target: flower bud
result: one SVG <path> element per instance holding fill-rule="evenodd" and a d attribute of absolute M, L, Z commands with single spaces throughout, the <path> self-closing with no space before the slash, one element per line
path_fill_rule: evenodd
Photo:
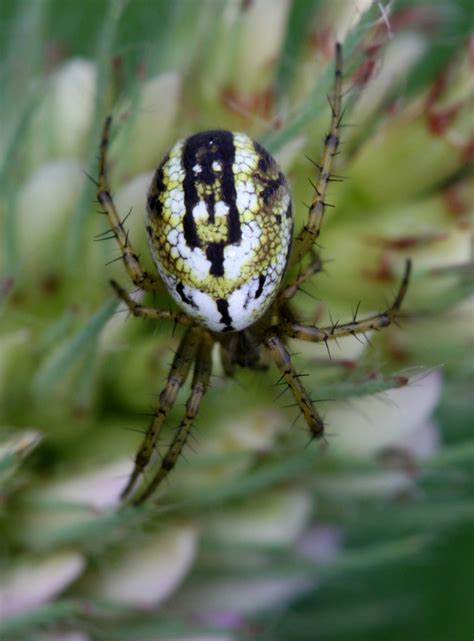
<path fill-rule="evenodd" d="M 234 65 L 233 86 L 238 93 L 245 98 L 250 96 L 267 88 L 284 40 L 286 23 L 289 6 L 288 0 L 254 0 L 242 11 L 240 23 L 239 42 Z"/>
<path fill-rule="evenodd" d="M 359 210 L 359 217 L 351 216 L 342 225 L 342 218 L 324 229 L 324 240 L 325 254 L 335 258 L 327 268 L 329 277 L 318 279 L 317 295 L 324 300 L 353 300 L 355 305 L 361 299 L 364 308 L 380 309 L 382 303 L 381 296 L 385 291 L 385 303 L 393 295 L 403 272 L 406 259 L 412 258 L 414 267 L 404 308 L 421 308 L 454 286 L 457 280 L 456 274 L 447 274 L 442 278 L 428 273 L 435 268 L 462 265 L 471 260 L 471 232 L 464 219 L 455 215 L 447 195 L 442 194 L 386 209 L 382 207 L 370 214 Z M 354 291 L 357 291 L 358 300 L 354 300 Z"/>
<path fill-rule="evenodd" d="M 180 75 L 175 72 L 167 72 L 150 79 L 144 83 L 138 100 L 138 104 L 133 106 L 128 122 L 117 119 L 117 137 L 113 140 L 111 154 L 116 164 L 120 167 L 119 174 L 128 176 L 147 171 L 154 171 L 160 163 L 174 137 L 174 127 L 180 104 L 182 80 Z"/>
<path fill-rule="evenodd" d="M 50 601 L 67 588 L 83 571 L 85 565 L 84 558 L 76 552 L 70 551 L 65 551 L 53 554 L 41 559 L 36 558 L 19 564 L 4 573 L 0 581 L 0 610 L 3 616 L 13 616 L 33 610 Z"/>
<path fill-rule="evenodd" d="M 34 134 L 31 155 L 37 162 L 49 157 L 74 156 L 84 152 L 84 145 L 88 143 L 90 130 L 95 108 L 97 73 L 95 64 L 88 60 L 77 58 L 68 61 L 50 78 L 45 97 L 33 122 Z"/>
<path fill-rule="evenodd" d="M 388 43 L 381 56 L 380 67 L 371 77 L 368 83 L 360 90 L 360 94 L 351 112 L 350 119 L 358 125 L 346 131 L 344 135 L 344 144 L 349 143 L 353 136 L 358 138 L 363 127 L 380 109 L 385 99 L 392 96 L 394 91 L 399 91 L 406 76 L 425 51 L 427 46 L 427 40 L 419 33 L 401 33 Z"/>
<path fill-rule="evenodd" d="M 105 569 L 92 588 L 92 592 L 103 598 L 131 607 L 147 609 L 157 607 L 176 590 L 192 566 L 196 554 L 197 530 L 190 526 L 167 526 L 158 533 L 151 534 L 137 546 L 133 545 L 112 565 Z"/>
<path fill-rule="evenodd" d="M 329 430 L 338 436 L 331 440 L 331 451 L 348 457 L 367 458 L 386 448 L 403 448 L 413 432 L 428 421 L 439 399 L 441 391 L 441 376 L 439 371 L 436 370 L 411 378 L 406 385 L 370 396 L 357 397 L 328 404 L 326 410 L 326 422 Z"/>
<path fill-rule="evenodd" d="M 223 613 L 227 613 L 227 618 L 256 614 L 266 609 L 283 607 L 290 601 L 315 586 L 315 580 L 296 576 L 285 576 L 283 569 L 280 576 L 276 576 L 273 569 L 271 578 L 224 578 L 196 581 L 192 585 L 183 587 L 173 600 L 173 609 L 188 616 L 193 616 L 204 622 L 213 622 Z"/>
<path fill-rule="evenodd" d="M 25 273 L 33 273 L 36 279 L 38 274 L 51 273 L 53 269 L 64 268 L 65 240 L 69 215 L 76 207 L 80 191 L 84 183 L 85 175 L 79 162 L 71 159 L 60 159 L 47 162 L 36 170 L 19 190 L 17 207 L 16 228 L 18 236 L 18 247 L 21 266 Z"/>
<path fill-rule="evenodd" d="M 351 177 L 351 184 L 345 197 L 346 202 L 354 199 L 353 186 L 357 191 L 356 197 L 362 197 L 369 206 L 403 202 L 427 192 L 462 168 L 472 153 L 473 138 L 472 123 L 473 68 L 466 48 L 462 56 L 458 58 L 438 76 L 428 92 L 413 99 L 409 105 L 397 114 L 389 116 L 379 129 L 377 135 L 362 146 L 346 171 Z"/>
<path fill-rule="evenodd" d="M 231 544 L 240 543 L 251 545 L 287 545 L 293 542 L 302 532 L 308 521 L 312 507 L 310 496 L 305 492 L 294 489 L 279 489 L 278 491 L 263 493 L 252 499 L 248 500 L 241 507 L 230 509 L 224 509 L 218 514 L 208 520 L 206 526 L 207 534 L 218 541 Z"/>

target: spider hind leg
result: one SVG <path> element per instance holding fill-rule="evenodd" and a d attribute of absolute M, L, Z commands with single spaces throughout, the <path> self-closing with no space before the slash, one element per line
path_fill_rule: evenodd
<path fill-rule="evenodd" d="M 303 416 L 313 438 L 321 438 L 324 434 L 324 424 L 322 419 L 315 408 L 313 403 L 301 381 L 301 376 L 297 373 L 292 364 L 290 355 L 279 337 L 273 335 L 266 339 L 266 346 L 270 352 L 275 363 L 282 375 L 283 380 L 287 383 Z"/>
<path fill-rule="evenodd" d="M 134 501 L 135 505 L 141 504 L 153 493 L 174 467 L 186 443 L 189 434 L 200 407 L 201 401 L 209 386 L 212 367 L 212 354 L 213 340 L 206 332 L 202 337 L 197 349 L 191 391 L 186 404 L 186 413 L 177 430 L 174 437 L 163 458 L 158 471 L 139 496 Z"/>
<path fill-rule="evenodd" d="M 160 394 L 158 405 L 136 456 L 133 471 L 125 488 L 120 498 L 125 499 L 132 491 L 138 479 L 142 474 L 149 463 L 153 453 L 163 424 L 176 399 L 179 390 L 185 382 L 195 359 L 198 345 L 197 329 L 191 328 L 186 331 L 176 352 L 165 386 Z"/>

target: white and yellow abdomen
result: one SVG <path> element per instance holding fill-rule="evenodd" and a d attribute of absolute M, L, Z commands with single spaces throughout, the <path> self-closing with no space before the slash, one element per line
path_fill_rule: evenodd
<path fill-rule="evenodd" d="M 218 130 L 200 133 L 178 142 L 157 169 L 148 193 L 146 226 L 151 251 L 159 273 L 173 298 L 184 311 L 202 325 L 217 332 L 242 330 L 256 321 L 269 307 L 283 278 L 290 250 L 292 231 L 292 212 L 290 191 L 286 179 L 276 162 L 264 149 L 245 134 Z"/>

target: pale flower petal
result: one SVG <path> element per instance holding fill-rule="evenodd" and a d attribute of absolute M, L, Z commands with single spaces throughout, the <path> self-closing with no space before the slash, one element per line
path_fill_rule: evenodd
<path fill-rule="evenodd" d="M 0 460 L 8 456 L 14 456 L 20 458 L 22 458 L 38 446 L 43 437 L 42 433 L 33 429 L 26 429 L 15 433 L 6 441 L 0 442 Z"/>
<path fill-rule="evenodd" d="M 438 427 L 433 420 L 429 420 L 419 425 L 404 441 L 403 447 L 407 452 L 419 460 L 427 459 L 438 453 L 440 446 L 440 436 Z"/>
<path fill-rule="evenodd" d="M 341 548 L 342 542 L 342 533 L 340 529 L 335 526 L 327 524 L 322 524 L 314 527 L 303 534 L 298 543 L 298 550 L 303 556 L 316 562 L 322 563 L 331 561 L 337 555 Z"/>
<path fill-rule="evenodd" d="M 222 422 L 217 433 L 213 435 L 213 440 L 207 444 L 210 449 L 212 445 L 217 451 L 237 451 L 242 450 L 259 451 L 263 451 L 269 448 L 273 443 L 278 434 L 282 432 L 286 427 L 286 419 L 280 412 L 262 409 L 249 414 L 245 414 L 235 418 L 231 418 Z"/>
<path fill-rule="evenodd" d="M 353 457 L 369 457 L 384 448 L 403 446 L 407 438 L 430 417 L 439 399 L 441 391 L 441 376 L 439 371 L 435 370 L 410 379 L 407 385 L 378 394 L 350 399 L 344 402 L 340 401 L 328 404 L 326 415 L 326 423 L 329 429 L 335 436 L 331 441 L 331 449 L 336 453 L 343 454 Z"/>
<path fill-rule="evenodd" d="M 178 587 L 190 569 L 195 559 L 197 542 L 197 530 L 190 526 L 170 527 L 158 534 L 151 535 L 136 548 L 131 548 L 111 567 L 102 575 L 94 591 L 99 596 L 131 607 L 144 608 L 154 608 L 168 598 Z"/>
<path fill-rule="evenodd" d="M 243 579 L 235 578 L 209 581 L 181 591 L 173 601 L 173 610 L 176 606 L 177 611 L 184 612 L 197 616 L 202 621 L 213 621 L 219 612 L 250 615 L 269 608 L 281 607 L 290 600 L 314 586 L 315 581 L 299 577 L 273 577 L 269 578 Z"/>
<path fill-rule="evenodd" d="M 240 29 L 240 40 L 235 63 L 236 72 L 234 80 L 236 89 L 243 95 L 247 96 L 264 88 L 265 83 L 268 79 L 268 70 L 278 57 L 284 39 L 287 16 L 289 9 L 289 0 L 253 0 L 242 14 Z"/>
<path fill-rule="evenodd" d="M 85 179 L 83 168 L 77 160 L 63 159 L 50 161 L 39 167 L 29 178 L 19 191 L 16 222 L 20 255 L 23 263 L 33 265 L 51 264 L 51 257 L 58 254 L 58 247 L 63 240 L 65 227 L 70 213 L 77 205 L 77 200 Z"/>
<path fill-rule="evenodd" d="M 53 80 L 53 96 L 54 101 L 53 110 L 56 119 L 54 128 L 57 148 L 56 154 L 74 154 L 80 150 L 89 131 L 91 125 L 95 104 L 97 71 L 94 62 L 83 59 L 74 59 L 69 61 L 58 71 Z"/>
<path fill-rule="evenodd" d="M 380 68 L 365 86 L 352 110 L 351 117 L 359 125 L 346 135 L 346 140 L 353 134 L 357 135 L 357 129 L 377 111 L 381 108 L 384 100 L 393 93 L 395 87 L 405 80 L 408 72 L 424 53 L 427 46 L 426 40 L 418 33 L 406 33 L 399 36 L 388 43 L 382 58 Z"/>
<path fill-rule="evenodd" d="M 275 492 L 262 494 L 255 499 L 247 501 L 241 508 L 227 509 L 207 521 L 207 531 L 210 536 L 225 542 L 234 543 L 286 545 L 292 542 L 301 534 L 309 519 L 312 507 L 312 501 L 308 494 L 300 490 L 281 489 Z"/>
<path fill-rule="evenodd" d="M 19 565 L 3 576 L 0 580 L 0 612 L 5 616 L 13 616 L 36 608 L 48 602 L 59 594 L 82 573 L 85 566 L 84 558 L 76 552 L 62 552 L 42 559 Z"/>
<path fill-rule="evenodd" d="M 79 503 L 91 509 L 102 511 L 117 506 L 120 500 L 120 494 L 125 487 L 134 464 L 128 459 L 123 459 L 96 470 L 91 470 L 79 476 L 62 480 L 60 484 L 54 484 L 45 491 L 43 495 L 73 503 Z"/>
<path fill-rule="evenodd" d="M 117 137 L 112 144 L 112 156 L 116 147 L 123 155 L 121 159 L 123 168 L 129 176 L 131 170 L 134 174 L 150 170 L 155 170 L 161 161 L 174 135 L 174 126 L 180 103 L 182 80 L 180 74 L 173 72 L 167 72 L 150 79 L 143 85 L 138 104 L 133 110 L 129 124 L 119 119 L 117 123 Z"/>

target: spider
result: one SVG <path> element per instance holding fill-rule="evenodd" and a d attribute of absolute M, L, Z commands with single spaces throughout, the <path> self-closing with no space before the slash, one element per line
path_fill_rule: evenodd
<path fill-rule="evenodd" d="M 218 343 L 224 373 L 231 378 L 238 367 L 260 368 L 262 353 L 268 352 L 293 395 L 312 437 L 323 437 L 324 423 L 295 370 L 285 343 L 289 338 L 312 342 L 323 342 L 388 326 L 398 314 L 408 286 L 411 263 L 407 261 L 403 278 L 393 303 L 386 311 L 361 319 L 325 327 L 302 324 L 296 320 L 291 301 L 301 285 L 321 269 L 321 260 L 315 247 L 325 213 L 325 196 L 340 138 L 342 89 L 342 47 L 337 43 L 335 51 L 335 75 L 333 95 L 329 100 L 331 111 L 330 129 L 325 140 L 318 180 L 305 225 L 292 242 L 293 220 L 290 190 L 285 176 L 269 153 L 245 134 L 222 130 L 206 131 L 177 142 L 156 170 L 148 192 L 146 218 L 146 227 L 149 245 L 159 277 L 147 273 L 142 267 L 113 202 L 107 178 L 107 155 L 111 118 L 105 120 L 100 148 L 97 196 L 119 247 L 128 274 L 135 286 L 148 292 L 163 291 L 163 285 L 182 311 L 174 311 L 144 306 L 134 300 L 116 281 L 111 281 L 112 288 L 134 316 L 169 320 L 185 328 L 156 408 L 135 459 L 134 469 L 122 494 L 123 501 L 131 495 L 135 504 L 142 503 L 151 495 L 174 467 L 183 449 L 210 382 L 212 349 Z M 149 464 L 164 422 L 193 367 L 192 382 L 184 416 L 154 476 L 141 491 L 136 491 L 137 482 Z M 285 271 L 306 259 L 306 264 L 294 280 L 284 284 Z"/>

